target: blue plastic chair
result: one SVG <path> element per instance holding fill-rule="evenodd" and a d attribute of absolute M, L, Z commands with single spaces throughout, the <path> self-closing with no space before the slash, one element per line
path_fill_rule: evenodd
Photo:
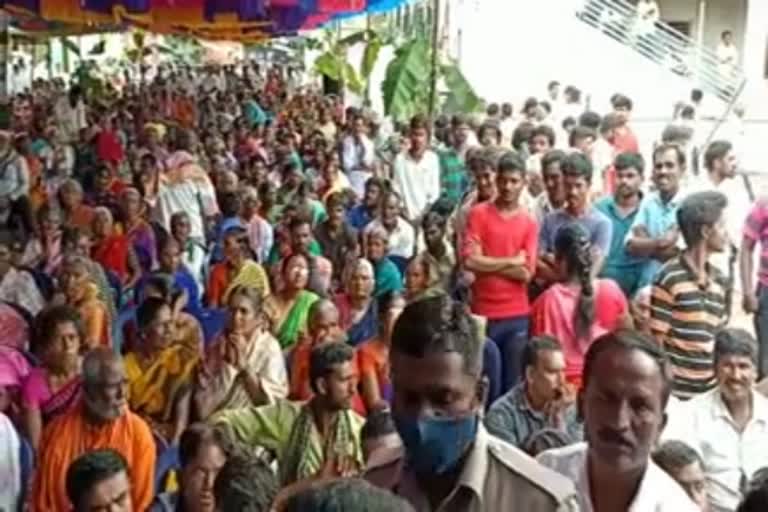
<path fill-rule="evenodd" d="M 121 354 L 124 341 L 124 327 L 130 322 L 135 320 L 137 306 L 131 305 L 121 310 L 117 319 L 113 324 L 112 340 L 114 349 L 117 354 Z"/>
<path fill-rule="evenodd" d="M 155 474 L 155 495 L 165 492 L 165 483 L 170 473 L 180 470 L 181 466 L 178 445 L 173 445 L 164 449 L 159 455 L 156 461 Z"/>

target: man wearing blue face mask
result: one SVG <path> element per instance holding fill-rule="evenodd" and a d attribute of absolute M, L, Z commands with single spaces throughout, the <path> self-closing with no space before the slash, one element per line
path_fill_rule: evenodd
<path fill-rule="evenodd" d="M 392 414 L 405 448 L 389 457 L 372 461 L 366 474 L 368 480 L 407 499 L 418 512 L 494 512 L 506 510 L 533 512 L 573 512 L 579 510 L 573 485 L 569 480 L 541 466 L 515 447 L 489 434 L 482 425 L 481 416 L 488 383 L 482 376 L 482 344 L 471 316 L 464 305 L 445 297 L 436 297 L 416 302 L 406 307 L 394 327 L 390 352 L 393 391 Z"/>

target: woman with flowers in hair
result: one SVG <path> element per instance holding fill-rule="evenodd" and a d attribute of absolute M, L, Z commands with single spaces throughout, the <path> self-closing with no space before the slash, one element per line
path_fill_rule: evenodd
<path fill-rule="evenodd" d="M 566 361 L 565 376 L 567 381 L 576 388 L 580 388 L 584 355 L 593 340 L 605 333 L 623 327 L 631 327 L 631 318 L 627 301 L 619 286 L 611 279 L 592 279 L 593 258 L 589 234 L 579 223 L 569 223 L 559 229 L 555 238 L 555 267 L 562 279 L 549 287 L 533 304 L 531 315 L 531 336 L 549 335 L 557 338 L 562 346 Z"/>

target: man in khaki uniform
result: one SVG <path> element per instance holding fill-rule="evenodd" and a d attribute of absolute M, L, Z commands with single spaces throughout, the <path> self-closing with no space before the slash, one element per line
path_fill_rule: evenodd
<path fill-rule="evenodd" d="M 488 433 L 479 418 L 487 391 L 487 380 L 482 377 L 482 346 L 472 319 L 464 306 L 446 297 L 436 297 L 416 302 L 406 307 L 395 326 L 390 354 L 394 395 L 392 414 L 405 448 L 388 453 L 373 453 L 365 477 L 374 484 L 386 488 L 408 500 L 418 512 L 494 512 L 518 510 L 528 512 L 567 512 L 580 511 L 572 481 L 545 468 L 514 447 Z"/>

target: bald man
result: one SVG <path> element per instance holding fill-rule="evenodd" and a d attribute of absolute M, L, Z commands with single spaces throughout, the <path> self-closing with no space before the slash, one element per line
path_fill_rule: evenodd
<path fill-rule="evenodd" d="M 71 509 L 64 476 L 70 464 L 81 455 L 91 450 L 112 449 L 124 457 L 130 469 L 132 501 L 137 510 L 146 510 L 151 503 L 154 492 L 155 444 L 149 427 L 142 419 L 128 410 L 126 404 L 126 378 L 122 358 L 106 347 L 91 350 L 85 357 L 82 366 L 82 399 L 71 408 L 45 427 L 39 453 L 39 461 L 33 491 L 33 511 L 62 511 Z"/>

